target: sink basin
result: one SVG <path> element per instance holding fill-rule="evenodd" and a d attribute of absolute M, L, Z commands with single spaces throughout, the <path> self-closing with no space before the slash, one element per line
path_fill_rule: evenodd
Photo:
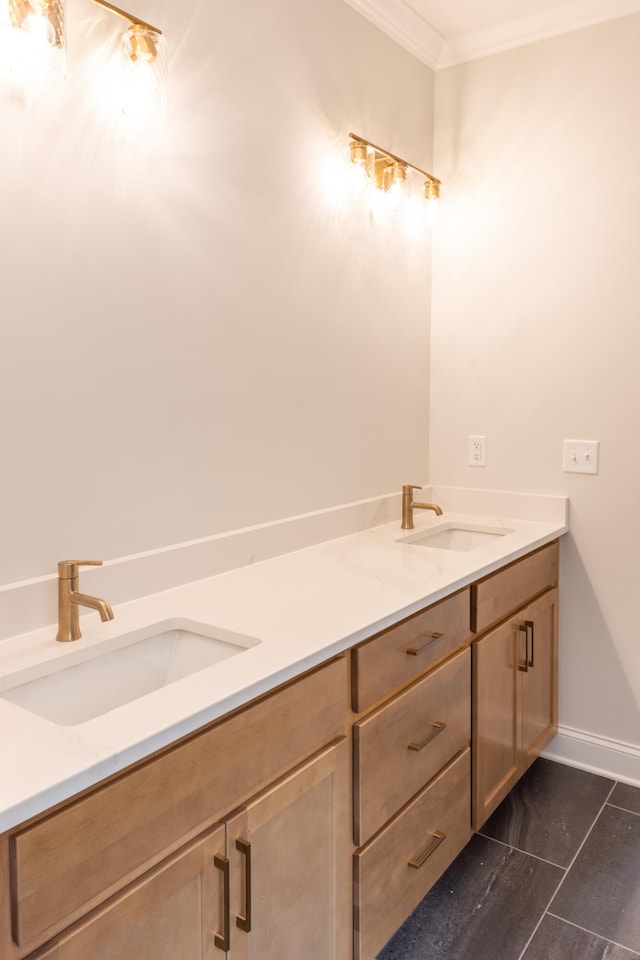
<path fill-rule="evenodd" d="M 506 528 L 468 524 L 445 523 L 400 539 L 397 542 L 439 549 L 458 551 L 469 551 L 493 541 L 512 532 L 511 530 Z"/>
<path fill-rule="evenodd" d="M 39 667 L 41 675 L 33 677 L 33 669 L 29 669 L 29 678 L 23 677 L 23 671 L 10 678 L 11 687 L 0 692 L 0 697 L 62 726 L 83 723 L 222 661 L 241 653 L 261 642 L 257 639 L 184 619 L 177 618 L 160 622 L 101 643 L 81 648 L 82 640 L 78 641 L 78 649 Z"/>

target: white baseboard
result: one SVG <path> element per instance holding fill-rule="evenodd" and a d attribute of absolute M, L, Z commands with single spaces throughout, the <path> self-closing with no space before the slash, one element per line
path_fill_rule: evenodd
<path fill-rule="evenodd" d="M 544 757 L 625 783 L 640 787 L 640 746 L 626 743 L 567 727 L 561 726 L 556 737 L 543 753 Z"/>

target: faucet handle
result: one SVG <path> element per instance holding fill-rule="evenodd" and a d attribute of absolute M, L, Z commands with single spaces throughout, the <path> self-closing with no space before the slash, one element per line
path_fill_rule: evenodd
<path fill-rule="evenodd" d="M 99 560 L 75 560 L 73 561 L 62 561 L 58 563 L 58 575 L 60 579 L 76 579 L 78 576 L 78 568 L 81 566 L 99 566 L 103 564 L 103 561 Z"/>
<path fill-rule="evenodd" d="M 413 490 L 421 490 L 423 486 L 419 485 L 408 484 L 402 486 L 403 494 L 411 494 Z"/>

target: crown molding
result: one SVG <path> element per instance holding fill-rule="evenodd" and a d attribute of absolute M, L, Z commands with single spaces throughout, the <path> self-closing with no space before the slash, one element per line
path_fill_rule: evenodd
<path fill-rule="evenodd" d="M 444 37 L 405 0 L 346 0 L 347 3 L 385 33 L 432 69 L 437 68 L 445 42 Z"/>
<path fill-rule="evenodd" d="M 436 69 L 440 69 L 519 47 L 635 13 L 640 12 L 640 0 L 574 0 L 543 11 L 531 16 L 506 21 L 490 29 L 455 36 L 445 40 Z"/>
<path fill-rule="evenodd" d="M 445 39 L 419 12 L 420 0 L 345 0 L 355 9 L 433 70 L 437 70 L 546 39 L 555 36 L 640 12 L 640 0 L 563 0 L 530 16 L 514 18 L 487 29 L 455 34 Z"/>

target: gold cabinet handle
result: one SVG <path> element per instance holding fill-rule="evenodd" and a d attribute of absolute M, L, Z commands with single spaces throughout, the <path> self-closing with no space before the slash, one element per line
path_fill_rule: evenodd
<path fill-rule="evenodd" d="M 437 830 L 432 836 L 432 841 L 425 851 L 419 858 L 411 859 L 408 863 L 409 866 L 416 869 L 420 869 L 446 838 L 447 834 Z"/>
<path fill-rule="evenodd" d="M 527 634 L 527 663 L 529 668 L 534 668 L 534 621 L 525 621 L 525 627 Z M 529 654 L 529 639 L 530 641 L 530 657 Z"/>
<path fill-rule="evenodd" d="M 519 633 L 525 633 L 525 654 L 523 663 L 518 663 L 518 671 L 527 673 L 529 669 L 528 654 L 528 641 L 529 633 L 526 625 L 519 625 L 518 628 Z"/>
<path fill-rule="evenodd" d="M 251 932 L 251 843 L 242 839 L 236 839 L 236 849 L 240 851 L 245 857 L 245 916 L 236 916 L 236 922 L 237 927 L 246 933 Z"/>
<path fill-rule="evenodd" d="M 431 742 L 442 732 L 446 729 L 446 723 L 439 721 L 432 721 L 429 725 L 433 728 L 422 741 L 416 742 L 412 742 L 408 744 L 408 749 L 416 752 L 420 751 Z"/>
<path fill-rule="evenodd" d="M 214 939 L 215 946 L 225 952 L 229 951 L 230 947 L 230 866 L 228 858 L 217 855 L 214 856 L 214 866 L 223 872 L 223 923 L 224 925 L 222 934 L 216 933 Z"/>
<path fill-rule="evenodd" d="M 421 636 L 419 644 L 411 647 L 406 650 L 407 655 L 413 656 L 417 656 L 426 650 L 436 642 L 442 638 L 444 634 L 440 632 L 429 632 Z"/>

